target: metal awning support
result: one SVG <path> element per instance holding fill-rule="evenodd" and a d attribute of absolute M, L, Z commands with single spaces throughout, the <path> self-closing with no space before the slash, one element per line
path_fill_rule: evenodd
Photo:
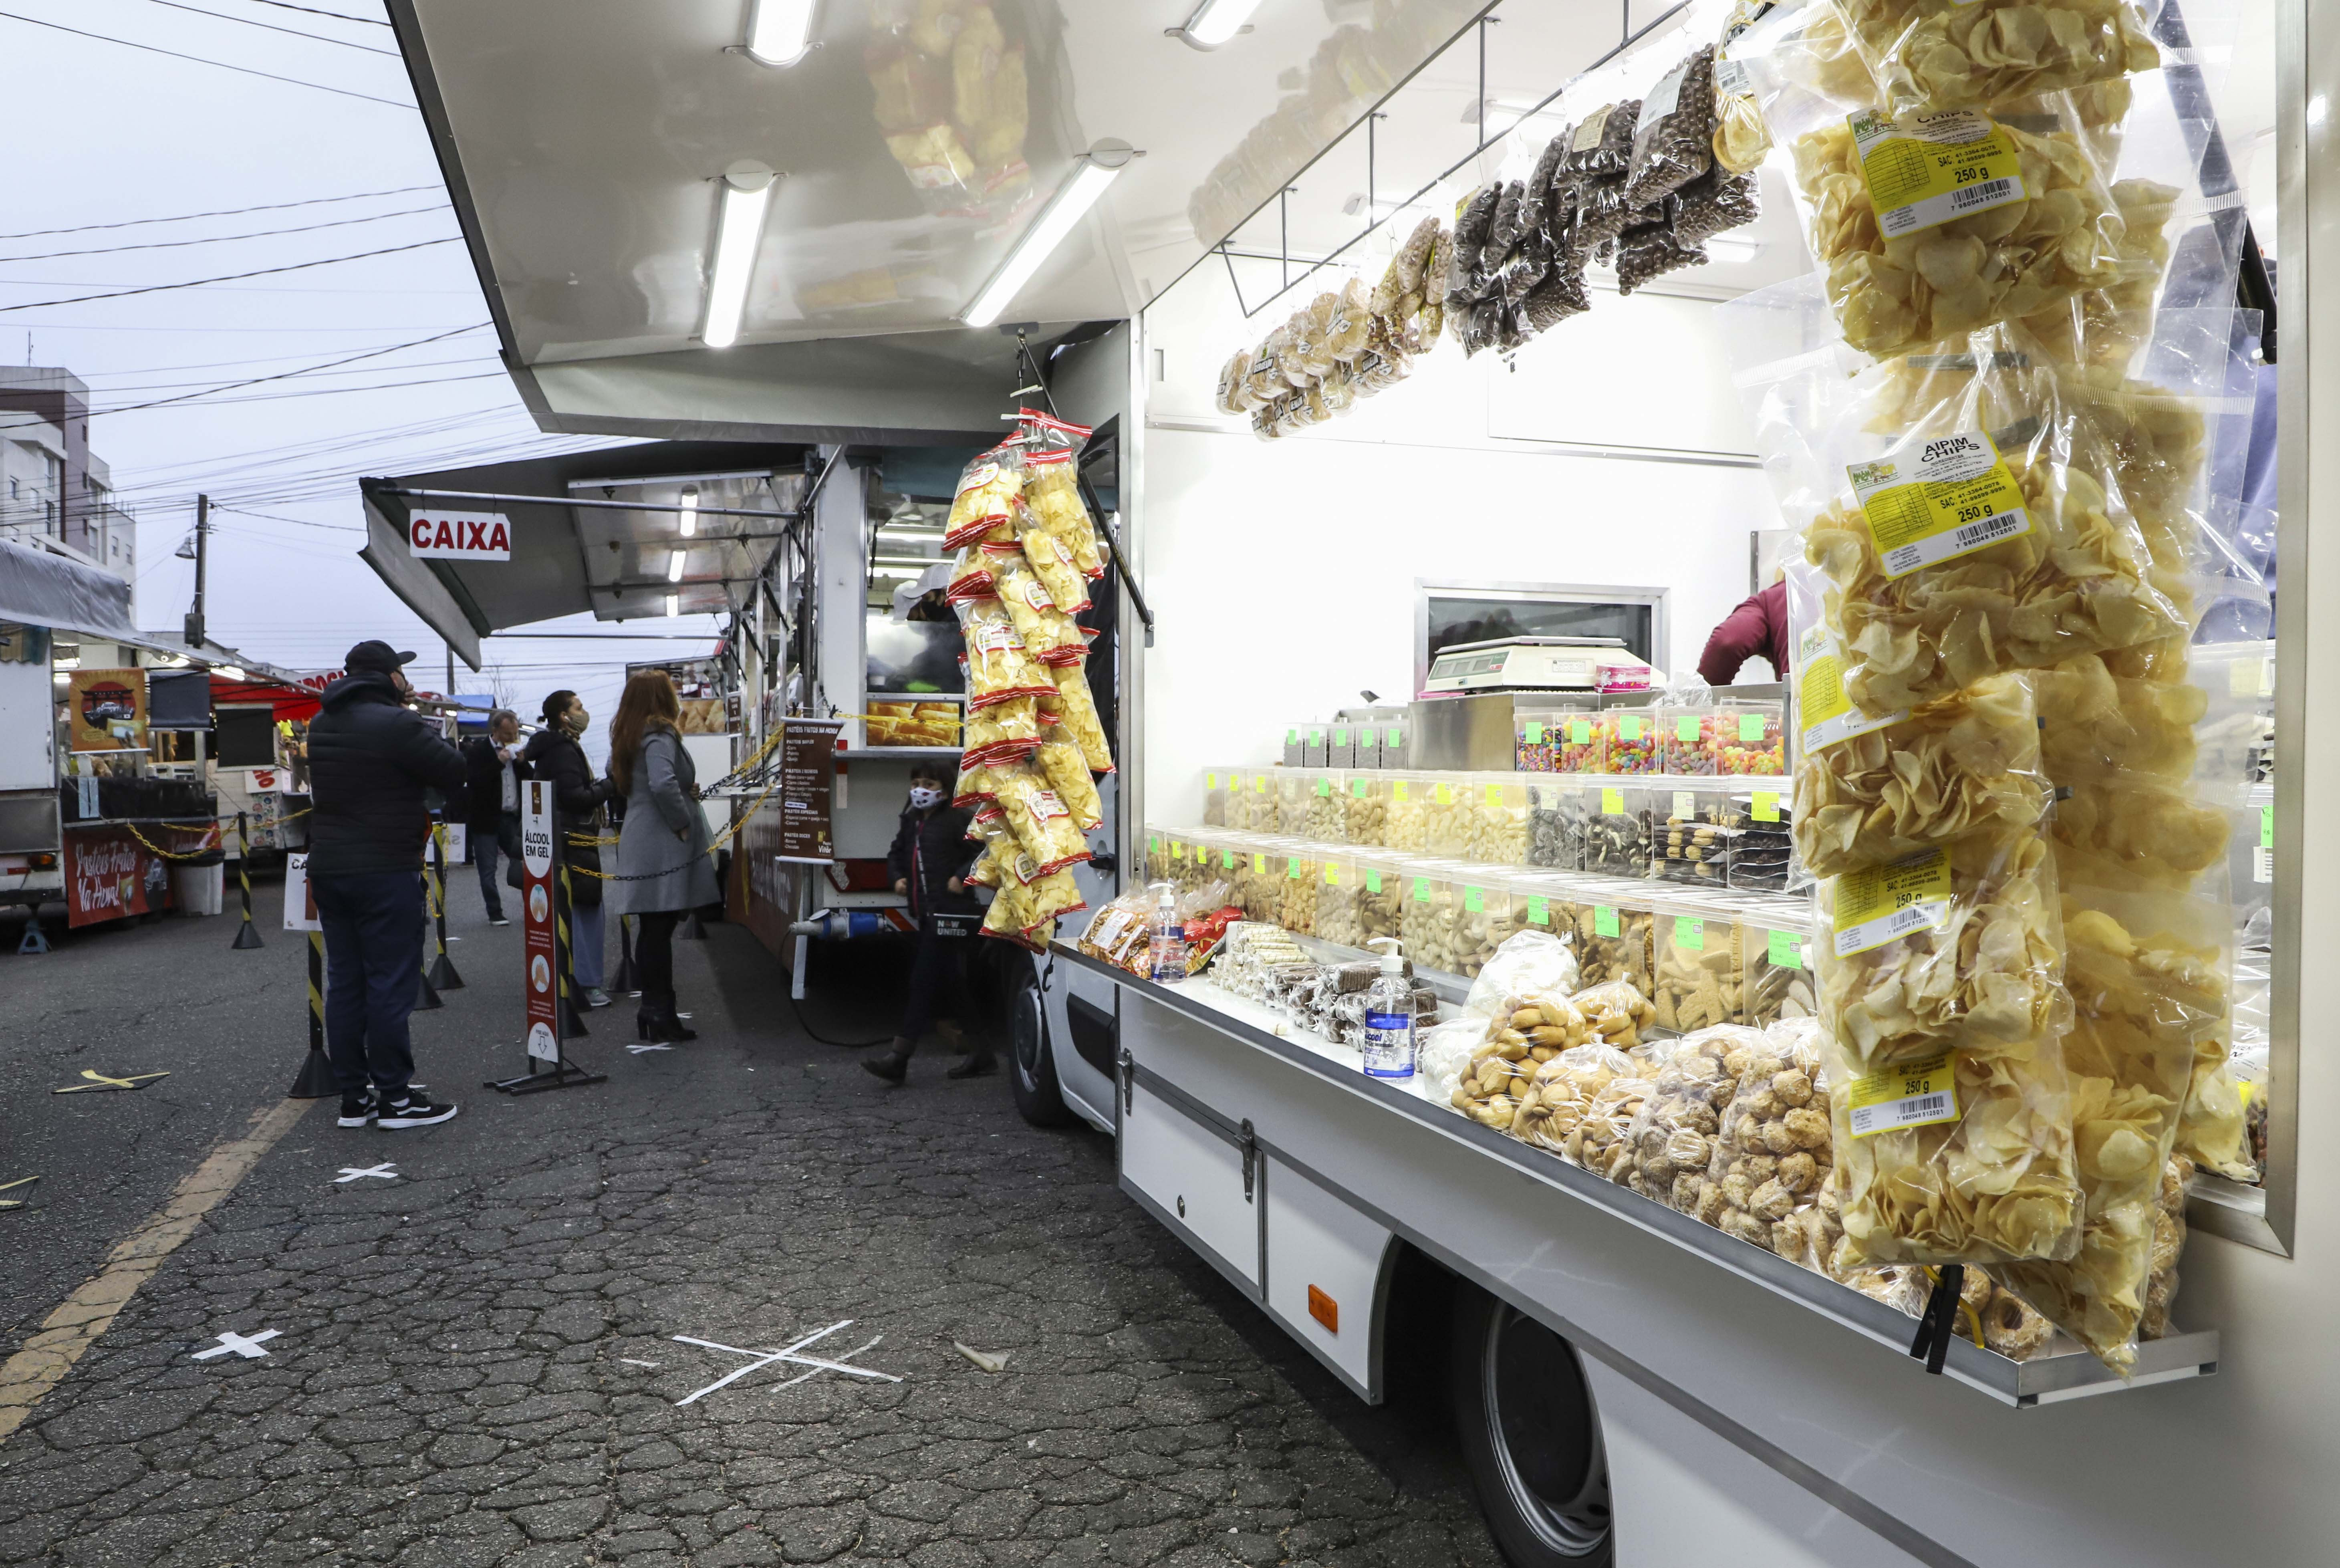
<path fill-rule="evenodd" d="M 793 520 L 805 513 L 711 507 L 685 508 L 678 504 L 590 499 L 570 495 L 552 496 L 405 488 L 389 480 L 362 479 L 360 484 L 367 492 L 413 500 L 454 500 L 513 504 L 578 507 L 651 512 L 679 513 L 688 511 L 697 515 L 754 518 L 761 521 Z M 644 482 L 622 480 L 605 481 L 612 485 Z"/>

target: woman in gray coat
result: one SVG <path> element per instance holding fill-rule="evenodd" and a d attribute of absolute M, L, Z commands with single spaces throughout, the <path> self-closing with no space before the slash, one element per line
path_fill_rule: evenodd
<path fill-rule="evenodd" d="M 641 989 L 637 1031 L 642 1040 L 674 1041 L 696 1038 L 678 1016 L 672 968 L 671 936 L 683 913 L 720 898 L 706 821 L 697 799 L 695 769 L 679 734 L 679 701 L 672 681 L 663 671 L 643 670 L 629 679 L 612 724 L 609 776 L 628 801 L 613 878 L 607 885 L 611 908 L 636 920 L 635 960 Z"/>

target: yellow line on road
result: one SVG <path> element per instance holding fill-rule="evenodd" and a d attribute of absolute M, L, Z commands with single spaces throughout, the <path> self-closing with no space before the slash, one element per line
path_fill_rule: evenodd
<path fill-rule="evenodd" d="M 0 1440 L 9 1436 L 28 1418 L 40 1399 L 62 1379 L 102 1335 L 144 1283 L 156 1273 L 168 1255 L 195 1233 L 203 1219 L 315 1102 L 288 1099 L 255 1114 L 244 1135 L 222 1145 L 179 1184 L 164 1205 L 114 1246 L 101 1269 L 64 1301 L 18 1352 L 0 1366 Z"/>

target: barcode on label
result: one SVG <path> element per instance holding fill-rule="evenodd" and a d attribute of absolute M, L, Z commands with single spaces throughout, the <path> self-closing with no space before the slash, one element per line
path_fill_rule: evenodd
<path fill-rule="evenodd" d="M 2018 189 L 2016 181 L 2001 178 L 1966 187 L 1950 193 L 1953 211 L 1964 211 L 1985 205 L 1994 204 L 2005 200 Z"/>
<path fill-rule="evenodd" d="M 2028 514 L 2009 511 L 1958 528 L 1954 533 L 1955 548 L 1962 551 L 1983 542 L 2026 531 L 2028 524 Z"/>
<path fill-rule="evenodd" d="M 1948 1095 L 1930 1094 L 1887 1102 L 1879 1105 L 1854 1107 L 1850 1114 L 1851 1131 L 1855 1136 L 1926 1124 L 1944 1118 L 1952 1107 Z"/>

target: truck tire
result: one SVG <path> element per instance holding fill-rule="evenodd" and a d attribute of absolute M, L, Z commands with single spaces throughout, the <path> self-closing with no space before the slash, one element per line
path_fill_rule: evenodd
<path fill-rule="evenodd" d="M 1016 1107 L 1026 1123 L 1038 1127 L 1063 1127 L 1075 1118 L 1063 1100 L 1050 1047 L 1042 991 L 1027 973 L 1011 991 L 1006 1011 L 1009 1039 L 1009 1076 Z"/>
<path fill-rule="evenodd" d="M 1574 1348 L 1557 1334 L 1481 1289 L 1461 1285 L 1454 1303 L 1449 1381 L 1457 1438 L 1490 1532 L 1512 1568 L 1611 1568 L 1615 1559 L 1607 1468 L 1597 1414 Z"/>

